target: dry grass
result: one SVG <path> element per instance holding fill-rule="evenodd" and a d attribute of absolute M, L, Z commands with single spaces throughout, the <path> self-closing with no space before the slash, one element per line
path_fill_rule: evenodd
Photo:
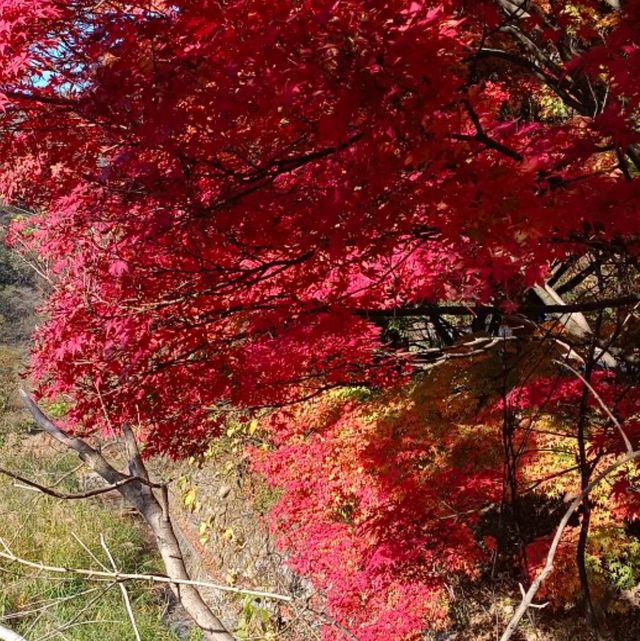
<path fill-rule="evenodd" d="M 109 564 L 99 539 L 103 534 L 120 569 L 126 572 L 140 573 L 162 571 L 146 544 L 144 527 L 128 514 L 101 500 L 61 501 L 18 487 L 8 478 L 0 477 L 0 535 L 20 557 L 57 566 L 68 567 L 99 568 L 99 563 Z M 49 575 L 3 560 L 0 564 L 0 623 L 25 635 L 28 641 L 54 639 L 70 641 L 126 641 L 135 639 L 118 587 L 108 583 L 95 583 L 76 576 L 65 577 Z M 20 366 L 20 350 L 0 347 L 0 464 L 42 484 L 70 492 L 79 490 L 81 475 L 73 472 L 78 463 L 76 458 L 52 445 L 44 434 L 29 434 L 30 423 L 15 402 L 16 374 Z M 178 641 L 178 636 L 161 620 L 166 607 L 166 592 L 158 587 L 141 584 L 128 586 L 140 634 L 144 641 Z"/>

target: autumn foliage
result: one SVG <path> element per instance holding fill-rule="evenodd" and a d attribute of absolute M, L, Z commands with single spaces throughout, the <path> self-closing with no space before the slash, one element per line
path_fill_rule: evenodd
<path fill-rule="evenodd" d="M 566 496 L 586 488 L 594 473 L 626 447 L 608 409 L 635 447 L 638 441 L 638 272 L 640 217 L 640 1 L 603 1 L 385 0 L 366 2 L 307 0 L 186 1 L 0 0 L 0 189 L 5 199 L 26 211 L 13 227 L 12 244 L 33 258 L 52 287 L 44 321 L 36 335 L 31 369 L 41 397 L 66 399 L 69 427 L 87 432 L 125 423 L 139 426 L 148 453 L 196 453 L 232 414 L 262 417 L 267 448 L 255 454 L 256 467 L 285 492 L 271 519 L 295 569 L 312 578 L 337 620 L 364 641 L 418 638 L 421 630 L 445 625 L 451 576 L 476 577 L 499 558 L 526 582 L 539 566 Z M 560 549 L 572 561 L 549 590 L 561 605 L 592 602 L 598 594 L 619 593 L 636 579 L 631 527 L 640 509 L 632 484 L 636 471 L 628 467 L 587 501 Z M 624 558 L 625 582 L 606 574 Z M 326 639 L 342 639 L 340 628 L 327 626 Z"/>

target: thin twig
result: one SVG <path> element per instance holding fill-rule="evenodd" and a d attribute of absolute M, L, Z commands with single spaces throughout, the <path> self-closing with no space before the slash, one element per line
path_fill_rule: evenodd
<path fill-rule="evenodd" d="M 121 487 L 130 483 L 142 480 L 136 477 L 128 477 L 111 485 L 80 493 L 64 493 L 42 485 L 4 468 L 0 468 L 0 473 L 19 482 L 14 486 L 22 489 L 26 489 L 38 492 L 54 498 L 65 500 L 80 500 L 99 496 L 117 490 Z"/>
<path fill-rule="evenodd" d="M 59 574 L 74 574 L 84 576 L 91 580 L 142 581 L 170 584 L 186 585 L 216 589 L 221 591 L 243 595 L 249 595 L 286 602 L 292 602 L 293 597 L 270 592 L 239 588 L 223 585 L 208 581 L 182 579 L 153 574 L 129 573 L 114 572 L 101 570 L 94 570 L 83 568 L 68 568 L 30 561 L 16 556 L 6 544 L 4 540 L 0 538 L 0 545 L 5 551 L 0 551 L 0 557 L 38 570 Z"/>
<path fill-rule="evenodd" d="M 71 532 L 72 536 L 76 541 L 83 549 L 92 560 L 98 564 L 103 570 L 108 571 L 107 566 L 98 559 L 98 558 L 79 537 L 73 532 Z"/>
<path fill-rule="evenodd" d="M 79 624 L 78 622 L 85 613 L 90 611 L 93 606 L 100 601 L 103 597 L 115 584 L 110 583 L 94 597 L 86 603 L 87 604 L 68 621 L 63 625 L 55 629 L 39 639 L 39 641 L 45 641 Z M 98 623 L 98 621 L 86 621 L 81 624 L 89 624 Z"/>
<path fill-rule="evenodd" d="M 582 381 L 585 386 L 592 394 L 598 403 L 617 428 L 625 444 L 628 453 L 632 453 L 634 450 L 630 440 L 623 429 L 621 424 L 610 409 L 604 402 L 600 396 L 594 388 L 581 373 L 563 361 L 554 360 L 555 363 L 560 365 L 571 372 Z"/>
<path fill-rule="evenodd" d="M 123 599 L 123 600 L 136 640 L 137 641 L 142 641 L 132 607 L 127 589 L 124 583 L 120 582 L 118 583 Z M 118 573 L 118 569 L 112 554 L 106 543 L 104 535 L 101 532 L 100 537 L 101 544 L 110 562 L 114 572 Z"/>
<path fill-rule="evenodd" d="M 554 560 L 564 531 L 570 519 L 591 491 L 613 472 L 624 465 L 640 457 L 640 449 L 626 454 L 610 465 L 592 479 L 585 489 L 574 498 L 559 524 L 546 557 L 545 566 L 531 584 L 499 640 L 502 641 L 509 641 L 517 628 L 520 621 L 529 608 L 539 588 L 553 570 Z"/>
<path fill-rule="evenodd" d="M 101 589 L 100 587 L 94 587 L 87 590 L 68 596 L 58 598 L 52 601 L 47 601 L 41 605 L 38 603 L 32 604 L 29 610 L 19 610 L 3 616 L 0 620 L 7 621 L 24 618 L 35 614 L 42 613 L 53 608 L 57 607 L 61 604 L 80 597 L 95 593 Z"/>

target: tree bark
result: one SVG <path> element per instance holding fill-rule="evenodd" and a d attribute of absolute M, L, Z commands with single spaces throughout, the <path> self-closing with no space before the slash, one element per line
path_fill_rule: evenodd
<path fill-rule="evenodd" d="M 0 625 L 0 641 L 26 641 L 25 638 L 10 630 Z"/>
<path fill-rule="evenodd" d="M 180 580 L 191 580 L 170 516 L 166 487 L 154 490 L 154 484 L 150 483 L 148 473 L 140 456 L 133 432 L 128 426 L 122 427 L 128 452 L 130 474 L 123 474 L 117 470 L 96 450 L 79 438 L 70 437 L 48 419 L 33 400 L 25 392 L 21 391 L 22 400 L 38 425 L 54 439 L 76 452 L 87 465 L 120 493 L 127 503 L 136 509 L 151 529 L 168 577 Z M 169 584 L 178 601 L 195 623 L 203 631 L 207 641 L 234 641 L 234 637 L 208 606 L 195 586 L 182 584 Z M 17 641 L 9 637 L 8 641 Z"/>

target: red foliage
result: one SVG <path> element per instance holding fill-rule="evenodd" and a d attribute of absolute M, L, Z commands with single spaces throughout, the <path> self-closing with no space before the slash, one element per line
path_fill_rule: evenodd
<path fill-rule="evenodd" d="M 482 302 L 512 300 L 544 275 L 549 261 L 575 249 L 573 243 L 604 241 L 620 235 L 636 242 L 638 183 L 626 181 L 599 150 L 614 126 L 635 137 L 629 118 L 638 95 L 631 80 L 638 66 L 626 65 L 636 34 L 631 23 L 612 30 L 606 61 L 615 77 L 625 74 L 624 105 L 612 98 L 599 118 L 576 116 L 561 123 L 527 122 L 503 116 L 532 79 L 509 76 L 489 82 L 469 82 L 470 61 L 485 20 L 496 20 L 490 3 L 388 1 L 364 4 L 323 2 L 237 2 L 223 7 L 211 2 L 157 3 L 26 2 L 2 1 L 3 154 L 13 160 L 0 177 L 5 196 L 43 213 L 25 223 L 30 243 L 47 261 L 58 285 L 49 305 L 50 319 L 39 332 L 34 366 L 44 394 L 68 393 L 77 403 L 71 420 L 100 424 L 104 406 L 120 420 L 143 420 L 154 449 L 176 452 L 212 429 L 206 408 L 222 402 L 248 406 L 284 402 L 336 384 L 379 381 L 389 376 L 377 354 L 381 334 L 356 310 L 389 308 L 442 299 Z"/>
<path fill-rule="evenodd" d="M 324 589 L 331 615 L 363 641 L 378 641 L 392 635 L 412 640 L 422 628 L 438 629 L 446 622 L 449 597 L 445 586 L 453 573 L 472 577 L 489 557 L 486 547 L 476 541 L 474 531 L 486 505 L 498 500 L 502 487 L 498 433 L 493 427 L 464 428 L 451 422 L 453 412 L 443 405 L 436 409 L 436 395 L 425 395 L 424 383 L 411 391 L 403 390 L 369 400 L 350 393 L 334 394 L 295 411 L 283 412 L 273 419 L 274 449 L 254 451 L 256 466 L 283 495 L 269 517 L 279 545 L 289 553 L 291 566 Z M 326 629 L 326 639 L 343 639 L 334 629 Z"/>
<path fill-rule="evenodd" d="M 410 357 L 389 345 L 388 326 L 395 313 L 438 303 L 486 304 L 505 312 L 519 311 L 531 287 L 544 281 L 554 261 L 578 259 L 591 249 L 612 248 L 637 261 L 640 199 L 637 112 L 640 101 L 640 6 L 633 0 L 615 13 L 594 0 L 570 4 L 533 2 L 529 12 L 510 18 L 490 0 L 379 0 L 375 1 L 281 0 L 128 0 L 0 0 L 0 190 L 7 200 L 37 213 L 14 226 L 13 243 L 37 252 L 53 287 L 33 353 L 33 372 L 40 395 L 70 400 L 69 426 L 94 430 L 110 422 L 139 424 L 147 437 L 147 453 L 184 454 L 214 434 L 227 409 L 282 406 L 348 385 L 386 388 L 408 380 Z M 279 512 L 298 521 L 305 554 L 294 544 L 297 567 L 318 577 L 339 617 L 362 631 L 363 639 L 383 638 L 389 628 L 409 639 L 426 615 L 441 616 L 442 571 L 473 572 L 477 551 L 468 527 L 434 528 L 432 495 L 418 472 L 395 478 L 403 459 L 423 456 L 425 443 L 411 441 L 405 452 L 389 440 L 365 439 L 346 448 L 354 459 L 339 469 L 343 492 L 357 462 L 382 470 L 371 486 L 351 488 L 361 522 L 331 522 L 334 505 L 324 468 L 344 454 L 338 445 L 346 419 L 340 419 L 283 448 L 264 468 L 290 491 Z M 454 468 L 440 471 L 460 506 L 496 493 L 494 471 Z M 361 592 L 377 618 L 354 612 Z M 383 537 L 378 520 L 385 509 L 394 512 Z M 357 407 L 344 406 L 350 424 L 361 425 Z M 514 36 L 514 20 L 530 40 L 528 46 Z M 326 519 L 311 520 L 315 502 Z M 575 399 L 581 386 L 575 382 L 566 392 Z M 464 559 L 448 552 L 460 544 Z M 305 422 L 298 416 L 286 432 Z M 396 469 L 384 471 L 389 455 Z"/>

